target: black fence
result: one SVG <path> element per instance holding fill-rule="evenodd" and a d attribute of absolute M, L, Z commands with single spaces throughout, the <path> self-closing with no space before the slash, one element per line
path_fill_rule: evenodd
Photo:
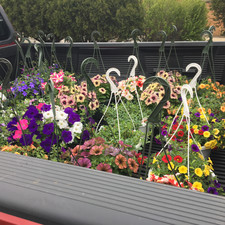
<path fill-rule="evenodd" d="M 210 48 L 209 54 L 203 53 L 203 50 L 207 44 L 207 42 L 204 41 L 200 42 L 177 42 L 173 45 L 176 47 L 172 49 L 168 63 L 169 70 L 177 70 L 191 78 L 195 74 L 195 70 L 193 69 L 187 72 L 185 70 L 186 66 L 191 63 L 197 63 L 201 65 L 204 62 L 202 77 L 208 76 L 212 75 L 212 67 L 214 67 L 215 75 L 216 80 L 225 83 L 225 42 L 214 42 Z M 128 63 L 128 56 L 132 55 L 134 44 L 130 42 L 129 43 L 113 42 L 109 42 L 105 43 L 98 43 L 104 67 L 101 62 L 98 69 L 93 64 L 90 73 L 92 75 L 101 74 L 105 74 L 104 68 L 107 69 L 111 67 L 115 67 L 119 69 L 121 73 L 121 79 L 127 76 L 130 67 L 130 63 Z M 148 77 L 154 75 L 158 69 L 166 69 L 166 62 L 163 56 L 159 67 L 160 52 L 161 42 L 143 42 L 138 44 L 140 62 L 146 76 Z M 83 60 L 94 55 L 94 43 L 73 43 L 72 48 L 72 62 L 75 73 L 80 73 L 80 67 Z M 57 57 L 60 63 L 65 66 L 67 55 L 70 44 L 66 43 L 55 43 Z M 165 54 L 168 58 L 171 46 L 171 42 L 165 42 Z M 50 55 L 51 43 L 46 43 L 45 48 L 47 59 Z M 37 54 L 37 53 L 32 45 L 31 50 L 33 60 Z M 139 66 L 136 71 L 136 74 L 144 74 Z M 24 44 L 22 45 L 24 52 L 25 52 L 29 44 Z M 210 60 L 213 60 L 213 64 L 210 66 Z M 69 71 L 70 67 L 67 62 L 67 68 Z M 205 61 L 203 60 L 205 55 Z"/>

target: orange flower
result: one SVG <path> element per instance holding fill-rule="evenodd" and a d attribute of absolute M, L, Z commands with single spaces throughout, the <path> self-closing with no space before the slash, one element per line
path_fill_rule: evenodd
<path fill-rule="evenodd" d="M 134 159 L 129 158 L 128 161 L 129 168 L 135 173 L 137 173 L 139 166 Z"/>
<path fill-rule="evenodd" d="M 209 113 L 207 114 L 211 114 L 211 112 L 212 112 L 210 108 L 209 108 L 207 112 Z"/>
<path fill-rule="evenodd" d="M 125 157 L 123 155 L 119 154 L 120 155 L 117 155 L 115 159 L 115 164 L 120 168 L 118 169 L 123 169 L 127 168 L 127 162 L 126 164 L 127 161 Z"/>
<path fill-rule="evenodd" d="M 208 82 L 211 83 L 213 81 L 210 79 L 208 79 Z"/>
<path fill-rule="evenodd" d="M 215 85 L 220 86 L 220 83 L 218 82 L 215 83 L 217 84 Z"/>
<path fill-rule="evenodd" d="M 220 108 L 221 111 L 224 112 L 225 112 L 225 106 L 223 104 Z"/>
<path fill-rule="evenodd" d="M 200 84 L 199 87 L 200 89 L 204 89 L 205 88 L 205 84 Z"/>

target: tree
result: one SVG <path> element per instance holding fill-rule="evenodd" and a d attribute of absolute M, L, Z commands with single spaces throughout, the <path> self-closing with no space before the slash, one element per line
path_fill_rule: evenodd
<path fill-rule="evenodd" d="M 223 0 L 212 0 L 211 4 L 211 8 L 214 12 L 215 17 L 216 15 L 217 20 L 221 21 L 223 24 L 225 28 L 225 1 Z"/>
<path fill-rule="evenodd" d="M 200 40 L 200 33 L 205 29 L 207 22 L 207 10 L 205 4 L 202 0 L 149 0 L 143 0 L 143 5 L 145 13 L 145 20 L 144 24 L 145 30 L 145 40 L 153 40 L 151 41 L 161 40 L 162 37 L 158 34 L 160 30 L 164 30 L 168 35 L 168 39 L 170 39 L 170 35 L 174 29 L 171 29 L 172 25 L 176 25 L 178 31 L 177 35 L 176 40 Z"/>

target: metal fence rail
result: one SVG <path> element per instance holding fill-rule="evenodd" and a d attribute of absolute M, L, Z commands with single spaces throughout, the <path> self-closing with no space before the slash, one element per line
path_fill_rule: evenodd
<path fill-rule="evenodd" d="M 199 224 L 209 225 L 214 224 L 225 224 L 225 198 L 208 194 L 145 181 L 133 178 L 123 176 L 74 166 L 40 159 L 22 156 L 4 152 L 0 152 L 0 187 L 1 191 L 0 200 L 0 210 L 4 212 L 37 222 L 45 224 L 56 224 L 114 225 L 159 224 Z"/>
<path fill-rule="evenodd" d="M 188 64 L 193 62 L 201 64 L 203 57 L 202 52 L 206 44 L 206 41 L 194 42 L 187 42 L 181 41 L 175 43 L 176 50 L 179 61 L 179 65 L 176 60 L 175 53 L 172 51 L 168 65 L 170 69 L 181 71 L 184 75 L 191 77 L 194 75 L 195 71 L 191 70 L 187 74 L 184 70 Z M 131 55 L 133 50 L 133 43 L 109 42 L 103 43 L 98 43 L 104 64 L 106 69 L 113 67 L 118 68 L 121 72 L 121 80 L 125 77 L 128 72 L 129 64 L 127 60 L 129 55 Z M 158 67 L 160 42 L 142 42 L 138 43 L 139 49 L 140 62 L 147 77 L 154 75 Z M 225 42 L 213 42 L 213 55 L 215 70 L 216 80 L 225 83 Z M 94 47 L 94 43 L 73 43 L 72 48 L 72 60 L 74 69 L 76 73 L 80 73 L 80 67 L 81 63 L 84 59 L 93 55 Z M 67 52 L 69 48 L 69 43 L 55 43 L 56 50 L 56 54 L 61 64 L 65 64 Z M 207 59 L 205 60 L 202 77 L 211 75 L 210 65 Z M 103 67 L 100 63 L 100 68 L 98 69 L 93 65 L 91 73 L 92 74 L 104 73 Z M 170 42 L 165 42 L 165 51 L 167 57 L 169 54 Z M 46 49 L 50 54 L 51 43 L 46 43 Z M 22 46 L 25 52 L 28 46 L 25 42 Z M 33 58 L 35 58 L 35 48 L 31 48 Z M 136 72 L 137 74 L 141 73 L 140 67 Z M 161 66 L 163 70 L 163 61 Z"/>

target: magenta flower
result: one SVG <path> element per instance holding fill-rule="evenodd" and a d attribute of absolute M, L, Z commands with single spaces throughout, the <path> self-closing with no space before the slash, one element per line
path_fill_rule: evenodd
<path fill-rule="evenodd" d="M 82 167 L 90 168 L 91 166 L 91 161 L 87 158 L 79 158 L 77 162 L 78 165 Z"/>
<path fill-rule="evenodd" d="M 112 169 L 110 165 L 105 163 L 103 163 L 105 164 L 101 163 L 95 168 L 98 170 L 107 172 L 112 173 Z"/>

